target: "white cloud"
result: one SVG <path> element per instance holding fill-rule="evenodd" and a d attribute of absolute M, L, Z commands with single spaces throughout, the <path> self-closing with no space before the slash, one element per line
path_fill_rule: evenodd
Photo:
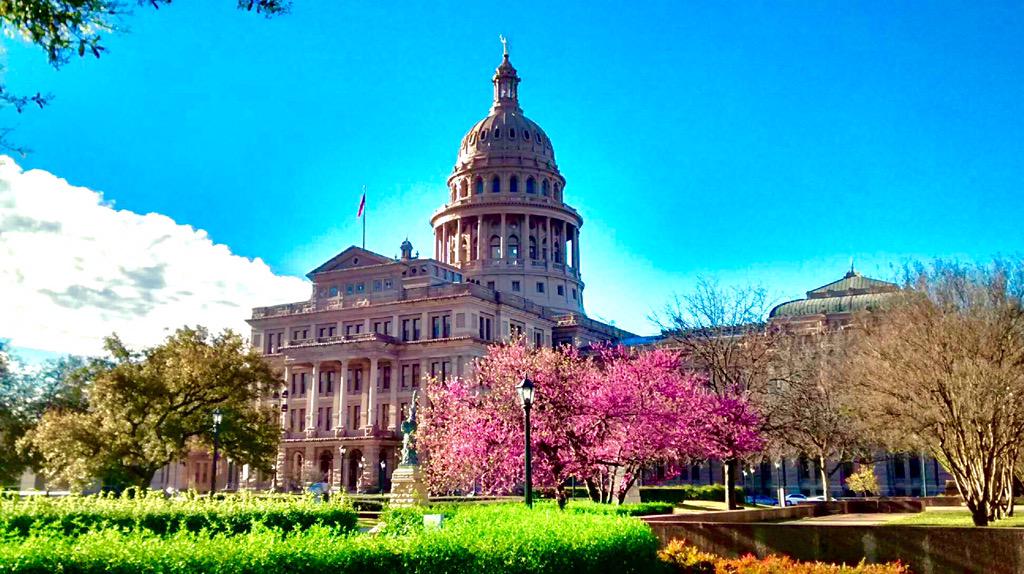
<path fill-rule="evenodd" d="M 12 345 L 65 353 L 100 354 L 103 337 L 115 331 L 131 345 L 151 345 L 184 324 L 201 324 L 215 330 L 230 327 L 248 336 L 247 319 L 252 307 L 307 299 L 311 290 L 308 282 L 300 278 L 275 275 L 263 261 L 234 255 L 226 245 L 213 243 L 205 231 L 182 225 L 159 213 L 139 214 L 114 208 L 97 192 L 70 183 L 44 170 L 22 170 L 10 157 L 0 156 L 0 337 L 9 338 Z"/>

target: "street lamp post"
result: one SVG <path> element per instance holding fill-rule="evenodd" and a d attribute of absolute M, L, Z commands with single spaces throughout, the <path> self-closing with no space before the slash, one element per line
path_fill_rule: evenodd
<path fill-rule="evenodd" d="M 378 480 L 380 487 L 380 491 L 382 495 L 386 493 L 385 487 L 386 471 L 386 461 L 382 459 L 379 463 L 379 468 L 380 468 Z"/>
<path fill-rule="evenodd" d="M 532 470 L 531 433 L 530 413 L 534 397 L 534 383 L 529 379 L 524 377 L 517 389 L 522 407 L 524 411 L 525 431 L 525 502 L 528 507 L 532 507 Z"/>
<path fill-rule="evenodd" d="M 216 490 L 217 465 L 219 452 L 219 433 L 222 420 L 222 414 L 219 408 L 216 408 L 213 413 L 213 422 L 214 444 L 212 463 L 212 465 L 210 496 L 212 497 Z"/>

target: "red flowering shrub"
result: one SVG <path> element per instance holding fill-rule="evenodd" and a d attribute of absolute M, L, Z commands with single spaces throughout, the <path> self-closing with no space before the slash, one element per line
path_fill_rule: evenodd
<path fill-rule="evenodd" d="M 863 562 L 855 566 L 837 565 L 819 562 L 801 562 L 788 557 L 771 555 L 760 559 L 752 555 L 747 555 L 741 558 L 729 559 L 703 552 L 681 540 L 673 540 L 657 553 L 659 558 L 679 574 L 910 574 L 910 570 L 899 562 L 882 564 L 867 564 Z"/>

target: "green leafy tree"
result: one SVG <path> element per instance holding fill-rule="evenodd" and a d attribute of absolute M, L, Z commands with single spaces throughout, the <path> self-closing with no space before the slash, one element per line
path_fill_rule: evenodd
<path fill-rule="evenodd" d="M 187 455 L 190 449 L 209 448 L 212 443 L 212 412 L 219 407 L 224 416 L 219 438 L 225 456 L 269 472 L 280 435 L 270 409 L 259 406 L 259 400 L 279 383 L 257 352 L 247 347 L 240 336 L 228 330 L 212 337 L 205 328 L 181 328 L 161 344 L 138 353 L 128 349 L 116 335 L 106 338 L 105 346 L 112 359 L 108 362 L 93 362 L 89 369 L 75 371 L 75 376 L 88 376 L 80 392 L 88 399 L 85 408 L 50 408 L 18 444 L 24 451 L 34 453 L 48 479 L 63 482 L 78 490 L 99 479 L 109 486 L 147 486 L 160 468 Z"/>
<path fill-rule="evenodd" d="M 0 0 L 0 26 L 7 35 L 22 38 L 44 49 L 51 65 L 57 68 L 74 58 L 89 55 L 99 58 L 105 51 L 105 35 L 120 31 L 124 17 L 130 15 L 133 5 L 158 7 L 171 4 L 173 0 L 138 0 L 131 2 L 120 0 Z M 11 106 L 19 113 L 32 106 L 44 107 L 51 99 L 52 95 L 39 93 L 28 95 L 12 93 L 0 84 L 0 106 Z M 262 14 L 268 17 L 287 12 L 291 4 L 290 0 L 236 0 L 239 9 Z M 6 141 L 10 128 L 0 128 L 0 147 L 23 154 L 25 150 Z"/>
<path fill-rule="evenodd" d="M 872 465 L 861 465 L 859 469 L 846 478 L 846 482 L 849 489 L 862 496 L 866 496 L 872 493 L 876 494 L 880 492 L 877 480 Z"/>

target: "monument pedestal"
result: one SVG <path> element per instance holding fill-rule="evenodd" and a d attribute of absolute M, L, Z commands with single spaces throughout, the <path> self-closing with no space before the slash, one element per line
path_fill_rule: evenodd
<path fill-rule="evenodd" d="M 390 504 L 394 506 L 406 506 L 423 505 L 428 503 L 428 495 L 426 487 L 419 464 L 400 464 L 394 471 L 391 478 L 392 483 Z"/>

